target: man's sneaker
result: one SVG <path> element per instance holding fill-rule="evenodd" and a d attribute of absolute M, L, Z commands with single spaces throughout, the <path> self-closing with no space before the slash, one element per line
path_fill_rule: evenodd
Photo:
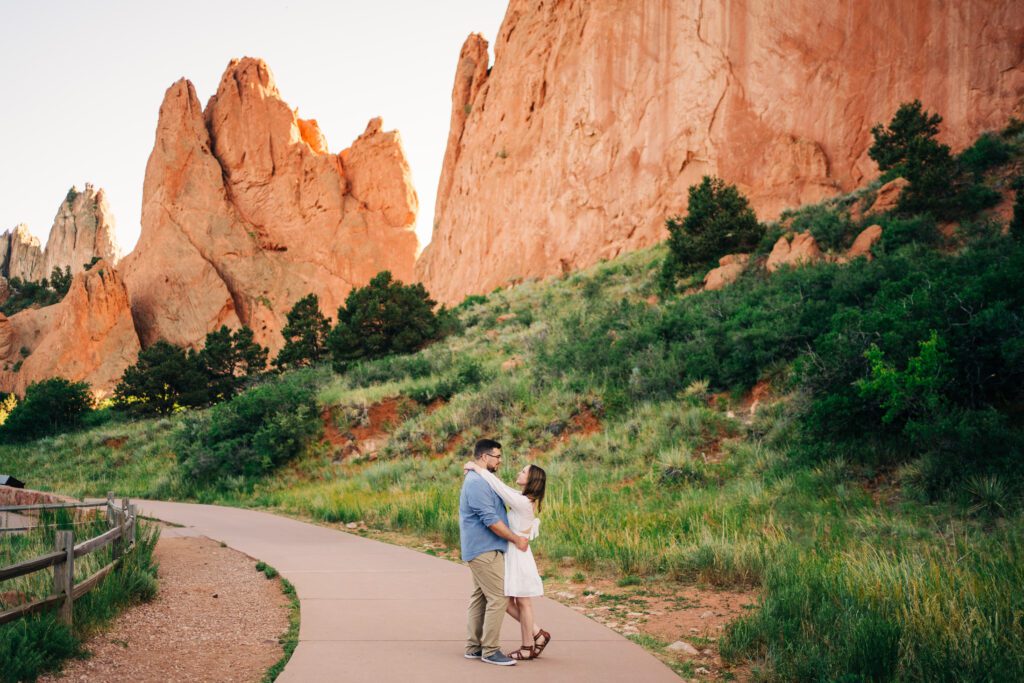
<path fill-rule="evenodd" d="M 481 658 L 483 662 L 501 666 L 511 666 L 516 664 L 516 661 L 504 654 L 500 650 L 494 652 L 492 655 Z"/>
<path fill-rule="evenodd" d="M 482 656 L 482 650 L 478 650 L 473 652 L 466 652 L 463 656 L 467 659 L 480 659 Z"/>

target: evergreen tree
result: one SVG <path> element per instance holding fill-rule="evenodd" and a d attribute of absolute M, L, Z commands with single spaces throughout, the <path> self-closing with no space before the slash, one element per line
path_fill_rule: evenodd
<path fill-rule="evenodd" d="M 757 245 L 764 233 L 764 228 L 758 221 L 746 198 L 732 185 L 728 185 L 720 178 L 705 176 L 699 185 L 691 186 L 688 193 L 688 212 L 685 218 L 678 216 L 667 218 L 669 255 L 664 262 L 660 280 L 664 291 L 674 291 L 676 279 L 728 253 L 752 249 Z"/>
<path fill-rule="evenodd" d="M 64 266 L 63 272 L 58 266 L 54 266 L 51 273 L 50 282 L 52 289 L 58 293 L 62 298 L 69 291 L 72 281 L 71 271 L 69 266 Z"/>
<path fill-rule="evenodd" d="M 321 313 L 317 296 L 311 293 L 297 302 L 287 315 L 287 323 L 281 331 L 286 343 L 274 360 L 274 365 L 281 369 L 311 366 L 326 358 L 327 351 L 326 340 L 331 327 L 328 319 Z"/>
<path fill-rule="evenodd" d="M 338 309 L 338 321 L 327 339 L 335 371 L 343 372 L 351 362 L 394 354 L 410 353 L 443 336 L 445 312 L 435 316 L 434 309 L 435 303 L 421 284 L 406 285 L 394 279 L 389 271 L 381 271 L 365 287 L 352 289 L 344 305 Z"/>
<path fill-rule="evenodd" d="M 207 334 L 203 349 L 198 354 L 198 360 L 209 379 L 211 396 L 214 400 L 232 397 L 241 387 L 245 379 L 263 372 L 267 364 L 268 350 L 255 342 L 252 330 L 246 326 L 232 332 L 226 325 Z"/>
<path fill-rule="evenodd" d="M 187 354 L 184 350 L 165 341 L 160 340 L 140 353 L 137 362 L 126 370 L 115 390 L 115 407 L 137 414 L 170 414 L 177 407 L 194 407 L 206 404 L 210 396 L 208 377 L 196 353 Z"/>

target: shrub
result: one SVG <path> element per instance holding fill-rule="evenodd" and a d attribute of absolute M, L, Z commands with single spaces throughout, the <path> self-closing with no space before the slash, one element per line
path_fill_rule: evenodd
<path fill-rule="evenodd" d="M 281 331 L 286 343 L 275 359 L 274 364 L 280 369 L 307 367 L 325 359 L 327 355 L 327 337 L 330 330 L 330 323 L 320 311 L 318 297 L 312 293 L 296 302 L 287 315 L 287 323 Z"/>
<path fill-rule="evenodd" d="M 805 207 L 795 211 L 787 211 L 782 214 L 781 219 L 792 218 L 791 229 L 796 232 L 810 232 L 820 246 L 826 249 L 835 250 L 845 249 L 851 245 L 855 235 L 855 227 L 849 219 L 833 207 L 823 204 L 818 204 Z"/>
<path fill-rule="evenodd" d="M 223 486 L 229 479 L 239 477 L 250 479 L 268 473 L 298 455 L 310 440 L 319 435 L 322 425 L 317 409 L 314 384 L 306 373 L 298 372 L 246 390 L 231 400 L 214 406 L 208 411 L 187 416 L 174 434 L 173 443 L 185 479 L 197 488 L 204 485 Z"/>
<path fill-rule="evenodd" d="M 115 407 L 137 415 L 165 415 L 183 407 L 201 406 L 208 402 L 210 394 L 209 379 L 196 353 L 188 354 L 183 350 L 165 341 L 161 340 L 141 352 L 136 363 L 127 369 L 115 389 Z"/>
<path fill-rule="evenodd" d="M 393 279 L 389 271 L 381 271 L 363 288 L 356 287 L 349 293 L 343 306 L 338 309 L 337 323 L 328 336 L 327 343 L 335 370 L 342 373 L 355 361 L 378 358 L 389 355 L 411 353 L 442 336 L 442 320 L 449 315 L 443 308 L 438 316 L 433 311 L 435 304 L 421 284 L 405 285 Z"/>
<path fill-rule="evenodd" d="M 1016 177 L 1012 184 L 1015 191 L 1015 199 L 1013 207 L 1013 212 L 1009 228 L 1011 235 L 1018 241 L 1024 241 L 1024 174 Z"/>
<path fill-rule="evenodd" d="M 693 272 L 697 267 L 711 262 L 726 253 L 753 249 L 762 238 L 764 230 L 747 201 L 733 185 L 727 185 L 722 179 L 705 176 L 699 185 L 689 187 L 688 212 L 685 218 L 678 216 L 667 218 L 666 225 L 669 231 L 669 253 L 663 265 L 661 277 L 662 288 L 666 291 L 673 291 L 679 277 Z"/>
<path fill-rule="evenodd" d="M 962 151 L 958 158 L 961 168 L 972 175 L 976 181 L 980 181 L 985 171 L 1002 164 L 1010 159 L 1010 149 L 1008 145 L 1000 136 L 990 133 L 982 133 L 972 146 Z"/>
<path fill-rule="evenodd" d="M 93 399 L 87 383 L 81 382 L 75 383 L 63 378 L 57 377 L 34 383 L 27 387 L 24 399 L 13 408 L 0 428 L 0 437 L 5 441 L 23 441 L 67 430 L 80 424 L 83 417 L 93 406 Z"/>

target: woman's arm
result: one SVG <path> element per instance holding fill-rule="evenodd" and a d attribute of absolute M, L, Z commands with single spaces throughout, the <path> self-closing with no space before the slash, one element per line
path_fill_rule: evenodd
<path fill-rule="evenodd" d="M 467 463 L 466 469 L 471 469 L 479 474 L 507 505 L 521 514 L 529 514 L 532 518 L 533 514 L 532 502 L 524 495 L 519 491 L 504 484 L 501 480 L 488 470 L 473 463 Z"/>

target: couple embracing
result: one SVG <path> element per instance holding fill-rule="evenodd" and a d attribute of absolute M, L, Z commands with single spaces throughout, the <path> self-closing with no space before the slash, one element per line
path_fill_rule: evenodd
<path fill-rule="evenodd" d="M 459 516 L 462 558 L 470 567 L 474 585 L 468 612 L 468 636 L 465 655 L 466 659 L 480 659 L 487 663 L 506 666 L 538 657 L 550 641 L 551 635 L 535 624 L 532 598 L 543 596 L 543 584 L 528 542 L 538 535 L 540 510 L 547 479 L 544 470 L 528 463 L 518 474 L 515 482 L 521 489 L 506 486 L 495 474 L 501 462 L 501 444 L 488 438 L 476 442 L 473 460 L 465 464 L 466 474 L 461 491 Z M 507 655 L 501 652 L 499 645 L 501 623 L 506 612 L 520 623 L 523 646 Z"/>

